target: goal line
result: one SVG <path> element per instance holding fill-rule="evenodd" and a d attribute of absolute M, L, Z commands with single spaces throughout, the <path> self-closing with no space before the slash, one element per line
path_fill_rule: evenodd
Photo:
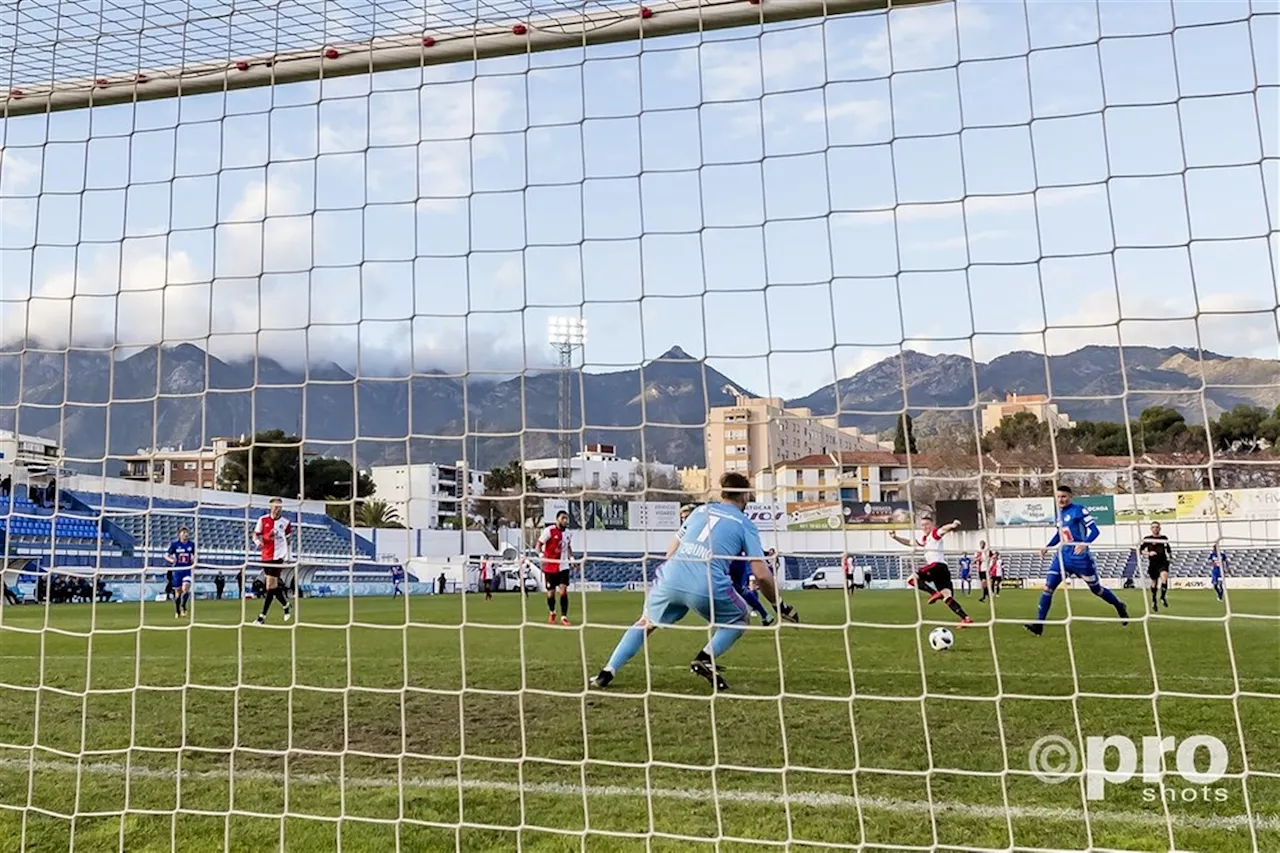
<path fill-rule="evenodd" d="M 257 769 L 173 770 L 114 762 L 96 762 L 87 757 L 81 762 L 31 759 L 0 758 L 0 769 L 74 773 L 108 778 L 127 777 L 167 781 L 253 781 L 299 785 L 341 785 L 372 790 L 411 789 L 434 791 L 460 790 L 546 796 L 653 799 L 692 802 L 721 801 L 748 805 L 777 806 L 784 800 L 789 804 L 817 808 L 844 808 L 916 815 L 930 811 L 992 820 L 1027 819 L 1050 821 L 1093 821 L 1163 827 L 1168 824 L 1165 815 L 1152 812 L 1090 809 L 1087 814 L 1081 809 L 1014 805 L 991 806 L 968 802 L 923 801 L 830 792 L 787 790 L 785 794 L 745 790 L 619 786 L 527 781 L 518 782 L 450 777 L 407 777 L 402 778 L 338 777 L 324 773 L 274 772 Z M 1280 830 L 1280 816 L 1230 814 L 1207 816 L 1174 812 L 1171 818 L 1177 827 L 1216 830 Z M 308 819 L 327 820 L 351 819 L 308 815 Z M 750 839 L 768 846 L 781 846 L 781 842 Z M 377 823 L 378 818 L 360 818 Z"/>

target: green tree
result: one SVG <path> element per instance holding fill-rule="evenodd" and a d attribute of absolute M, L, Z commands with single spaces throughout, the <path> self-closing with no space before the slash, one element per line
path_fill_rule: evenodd
<path fill-rule="evenodd" d="M 1060 448 L 1073 452 L 1101 456 L 1131 456 L 1128 432 L 1124 424 L 1101 421 L 1080 421 L 1074 427 L 1059 434 Z"/>
<path fill-rule="evenodd" d="M 905 412 L 900 415 L 894 437 L 894 454 L 905 454 L 909 453 L 913 455 L 918 453 L 911 416 Z"/>
<path fill-rule="evenodd" d="M 1180 448 L 1188 431 L 1188 426 L 1183 415 L 1174 409 L 1163 406 L 1152 406 L 1143 410 L 1133 426 L 1135 448 L 1138 453 L 1171 452 Z"/>
<path fill-rule="evenodd" d="M 352 494 L 353 478 L 353 466 L 348 460 L 329 457 L 315 457 L 304 464 L 304 497 L 309 500 L 350 500 L 354 498 L 365 498 L 371 496 L 377 489 L 368 473 L 361 472 L 354 478 L 355 494 Z"/>
<path fill-rule="evenodd" d="M 302 490 L 303 449 L 301 439 L 287 434 L 282 430 L 266 430 L 258 433 L 247 442 L 237 442 L 227 454 L 219 480 L 219 488 L 235 492 L 261 494 L 293 499 L 298 497 Z"/>
<path fill-rule="evenodd" d="M 1263 449 L 1269 442 L 1267 435 L 1280 424 L 1274 424 L 1273 420 L 1280 420 L 1280 412 L 1273 413 L 1264 408 L 1240 404 L 1228 412 L 1224 412 L 1210 428 L 1214 446 L 1218 451 L 1254 453 Z"/>
<path fill-rule="evenodd" d="M 376 487 L 367 473 L 353 474 L 353 466 L 348 460 L 319 456 L 305 461 L 302 440 L 281 430 L 267 430 L 257 434 L 249 441 L 236 443 L 227 454 L 219 480 L 219 489 L 294 499 L 300 496 L 307 500 L 344 501 L 368 497 L 374 493 Z"/>
<path fill-rule="evenodd" d="M 1259 426 L 1259 435 L 1269 443 L 1270 449 L 1274 452 L 1280 449 L 1280 405 L 1278 405 L 1269 417 L 1264 419 Z"/>
<path fill-rule="evenodd" d="M 523 526 L 527 519 L 539 520 L 542 513 L 542 498 L 536 494 L 537 486 L 536 480 L 525 472 L 520 460 L 512 460 L 504 466 L 491 469 L 485 479 L 484 494 L 476 500 L 473 511 L 476 516 L 494 524 L 512 524 Z"/>
<path fill-rule="evenodd" d="M 521 460 L 512 460 L 504 466 L 491 469 L 485 479 L 486 492 L 491 492 L 504 494 L 516 491 L 530 478 L 525 477 Z"/>
<path fill-rule="evenodd" d="M 404 526 L 399 518 L 398 511 L 384 500 L 374 499 L 360 502 L 356 513 L 357 526 L 364 528 L 381 528 L 402 529 Z"/>
<path fill-rule="evenodd" d="M 1049 426 L 1037 418 L 1033 413 L 1023 411 L 1004 417 L 993 431 L 983 437 L 983 445 L 986 452 L 1005 451 L 1029 452 L 1046 451 L 1050 448 L 1050 433 Z"/>

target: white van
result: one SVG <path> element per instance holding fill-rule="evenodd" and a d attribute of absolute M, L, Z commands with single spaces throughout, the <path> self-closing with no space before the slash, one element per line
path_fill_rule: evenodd
<path fill-rule="evenodd" d="M 801 589 L 845 589 L 845 581 L 842 568 L 838 566 L 819 568 L 801 582 Z"/>
<path fill-rule="evenodd" d="M 495 571 L 495 592 L 506 591 L 521 591 L 521 571 L 515 566 L 510 567 L 498 567 Z M 523 587 L 526 592 L 536 592 L 541 588 L 533 572 L 526 568 L 523 573 Z"/>

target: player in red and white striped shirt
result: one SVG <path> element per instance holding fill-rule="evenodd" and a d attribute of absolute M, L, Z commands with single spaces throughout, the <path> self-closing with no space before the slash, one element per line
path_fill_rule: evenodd
<path fill-rule="evenodd" d="M 539 538 L 538 543 L 542 569 L 546 586 L 549 625 L 556 623 L 556 593 L 558 589 L 560 606 L 560 624 L 567 626 L 571 624 L 568 617 L 569 607 L 568 587 L 570 582 L 569 564 L 572 558 L 572 540 L 568 529 L 569 515 L 562 510 L 556 513 L 554 524 L 546 527 Z"/>
<path fill-rule="evenodd" d="M 908 579 L 907 584 L 931 593 L 929 604 L 943 598 L 947 605 L 960 619 L 961 625 L 970 624 L 972 620 L 955 598 L 949 569 L 946 562 L 943 537 L 960 527 L 960 522 L 954 521 L 940 528 L 936 527 L 932 517 L 927 515 L 921 519 L 921 539 L 903 539 L 894 531 L 889 536 L 899 543 L 911 547 L 921 547 L 924 551 L 924 564 Z"/>
<path fill-rule="evenodd" d="M 990 575 L 992 595 L 997 596 L 1000 594 L 1003 575 L 1003 566 L 1000 554 L 995 551 L 991 551 L 990 555 L 988 568 Z"/>
<path fill-rule="evenodd" d="M 975 569 L 978 573 L 982 591 L 979 603 L 986 601 L 990 594 L 989 579 L 989 573 L 991 554 L 987 547 L 987 542 L 984 540 L 979 542 L 978 550 L 975 554 L 973 560 Z"/>
<path fill-rule="evenodd" d="M 490 566 L 487 556 L 483 556 L 481 560 L 479 568 L 481 588 L 485 594 L 485 601 L 492 600 L 492 581 L 490 573 Z"/>
<path fill-rule="evenodd" d="M 282 500 L 273 497 L 269 503 L 269 512 L 259 518 L 254 528 L 253 539 L 255 545 L 260 551 L 260 559 L 263 565 L 265 591 L 261 613 L 256 620 L 256 624 L 264 624 L 273 599 L 278 599 L 283 607 L 283 618 L 287 623 L 291 617 L 291 608 L 281 576 L 284 565 L 290 558 L 290 538 L 294 533 L 291 521 L 282 517 Z"/>

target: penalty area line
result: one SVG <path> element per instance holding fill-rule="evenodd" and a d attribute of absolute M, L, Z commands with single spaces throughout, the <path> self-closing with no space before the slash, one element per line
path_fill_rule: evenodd
<path fill-rule="evenodd" d="M 814 791 L 769 792 L 720 789 L 716 791 L 693 788 L 648 788 L 614 785 L 581 785 L 545 782 L 514 783 L 497 780 L 407 777 L 403 778 L 342 777 L 320 773 L 287 773 L 258 770 L 173 770 L 110 762 L 49 761 L 0 758 L 0 771 L 48 772 L 180 781 L 228 781 L 284 784 L 346 787 L 370 790 L 404 790 L 445 791 L 469 790 L 508 793 L 521 793 L 545 796 L 631 798 L 693 802 L 721 801 L 729 803 L 781 806 L 785 804 L 817 808 L 843 808 L 919 815 L 928 812 L 995 820 L 1014 819 L 1139 824 L 1215 830 L 1241 830 L 1252 826 L 1258 830 L 1280 830 L 1280 815 L 1262 814 L 1205 816 L 1171 812 L 1167 820 L 1162 813 L 1108 810 L 1094 807 L 1087 812 L 1073 808 L 1012 805 L 1008 807 L 943 801 L 930 802 Z"/>

